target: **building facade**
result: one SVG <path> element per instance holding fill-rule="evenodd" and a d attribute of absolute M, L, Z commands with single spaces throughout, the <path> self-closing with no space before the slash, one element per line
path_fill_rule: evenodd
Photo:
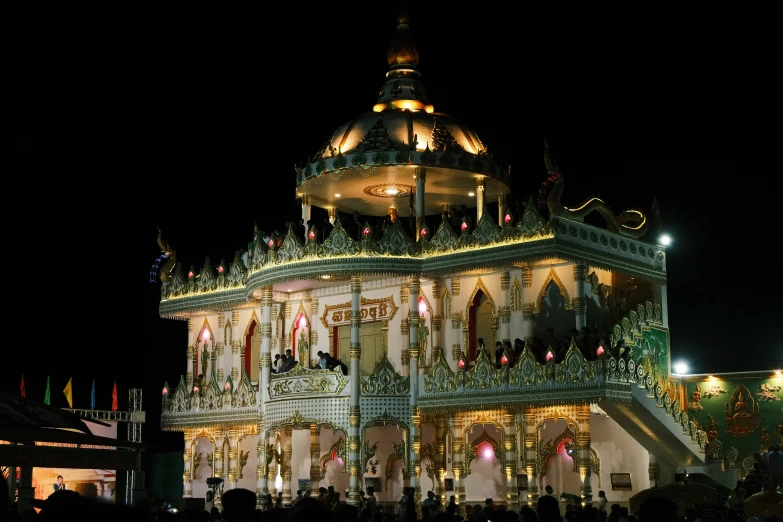
<path fill-rule="evenodd" d="M 161 235 L 158 240 L 167 262 L 161 269 L 161 317 L 188 322 L 188 345 L 181 347 L 189 370 L 174 387 L 164 386 L 162 427 L 185 433 L 183 496 L 206 496 L 208 476 L 224 478 L 224 487 L 255 489 L 260 502 L 282 491 L 283 504 L 290 503 L 293 491 L 331 485 L 351 504 L 371 485 L 380 501 L 398 501 L 404 485 L 415 487 L 419 505 L 424 491 L 432 490 L 444 499 L 453 494 L 461 506 L 491 497 L 516 510 L 522 502 L 535 503 L 546 484 L 590 502 L 601 488 L 619 502 L 646 488 L 671 482 L 679 469 L 703 470 L 730 484 L 740 472 L 710 463 L 716 440 L 686 406 L 688 384 L 671 376 L 665 247 L 645 238 L 649 220 L 637 209 L 615 214 L 596 197 L 574 210 L 560 204 L 564 179 L 545 151 L 548 175 L 537 198 L 516 206 L 510 197 L 509 171 L 496 163 L 474 131 L 433 108 L 417 71 L 418 57 L 406 18 L 401 18 L 388 53 L 389 72 L 372 110 L 342 125 L 296 176 L 305 228 L 292 225 L 280 236 L 258 230 L 248 248 L 237 251 L 232 262 L 185 270 Z M 288 371 L 273 372 L 273 357 L 289 350 L 298 364 Z M 344 363 L 344 368 L 320 369 L 318 352 L 327 352 Z M 312 206 L 328 210 L 329 222 L 312 223 Z M 584 223 L 592 212 L 602 216 L 605 228 Z M 364 217 L 350 222 L 339 220 L 338 210 Z"/>

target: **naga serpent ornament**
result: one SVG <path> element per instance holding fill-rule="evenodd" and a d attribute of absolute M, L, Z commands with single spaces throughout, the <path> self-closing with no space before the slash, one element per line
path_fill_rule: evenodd
<path fill-rule="evenodd" d="M 539 189 L 538 198 L 539 207 L 543 208 L 545 204 L 550 214 L 578 221 L 582 221 L 585 217 L 593 212 L 597 212 L 603 217 L 607 224 L 607 229 L 612 232 L 635 238 L 641 238 L 648 230 L 648 220 L 642 211 L 635 209 L 627 209 L 616 216 L 604 201 L 594 197 L 587 200 L 576 208 L 568 208 L 561 204 L 564 182 L 563 176 L 551 159 L 548 147 L 545 142 L 545 154 L 544 158 L 548 176 Z"/>
<path fill-rule="evenodd" d="M 170 278 L 171 273 L 176 265 L 176 254 L 175 250 L 171 248 L 167 242 L 163 240 L 162 233 L 158 226 L 158 232 L 157 241 L 158 245 L 161 250 L 161 254 L 155 261 L 150 272 L 150 282 L 153 283 L 157 281 L 158 273 L 161 282 L 166 283 Z M 161 269 L 159 270 L 160 264 L 165 260 L 167 260 Z"/>

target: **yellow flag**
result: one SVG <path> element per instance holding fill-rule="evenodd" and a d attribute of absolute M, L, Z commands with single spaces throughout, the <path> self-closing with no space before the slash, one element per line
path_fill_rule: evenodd
<path fill-rule="evenodd" d="M 68 402 L 70 408 L 74 407 L 73 406 L 72 397 L 72 378 L 70 378 L 64 390 L 63 391 Z"/>

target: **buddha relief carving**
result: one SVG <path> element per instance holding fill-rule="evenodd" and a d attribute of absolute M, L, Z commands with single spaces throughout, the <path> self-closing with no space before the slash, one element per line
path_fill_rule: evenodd
<path fill-rule="evenodd" d="M 744 437 L 751 433 L 755 432 L 758 426 L 758 420 L 759 406 L 748 390 L 744 385 L 740 384 L 735 390 L 729 402 L 725 404 L 724 409 L 727 425 L 726 430 L 732 437 L 739 438 Z"/>

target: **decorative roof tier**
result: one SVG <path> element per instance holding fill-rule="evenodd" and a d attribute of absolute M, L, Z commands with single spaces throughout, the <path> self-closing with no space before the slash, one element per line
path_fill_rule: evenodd
<path fill-rule="evenodd" d="M 443 205 L 476 207 L 476 200 L 471 194 L 475 192 L 478 178 L 484 180 L 485 194 L 489 201 L 509 191 L 509 172 L 495 162 L 475 132 L 446 114 L 434 112 L 416 68 L 420 59 L 411 35 L 407 16 L 401 16 L 387 54 L 387 61 L 390 67 L 373 109 L 340 126 L 313 157 L 310 163 L 297 171 L 297 196 L 308 196 L 313 205 L 324 208 L 338 208 L 344 211 L 356 211 L 364 215 L 385 215 L 390 206 L 408 207 L 408 199 L 415 186 L 414 176 L 417 168 L 426 167 L 426 184 L 425 214 L 438 214 Z"/>

